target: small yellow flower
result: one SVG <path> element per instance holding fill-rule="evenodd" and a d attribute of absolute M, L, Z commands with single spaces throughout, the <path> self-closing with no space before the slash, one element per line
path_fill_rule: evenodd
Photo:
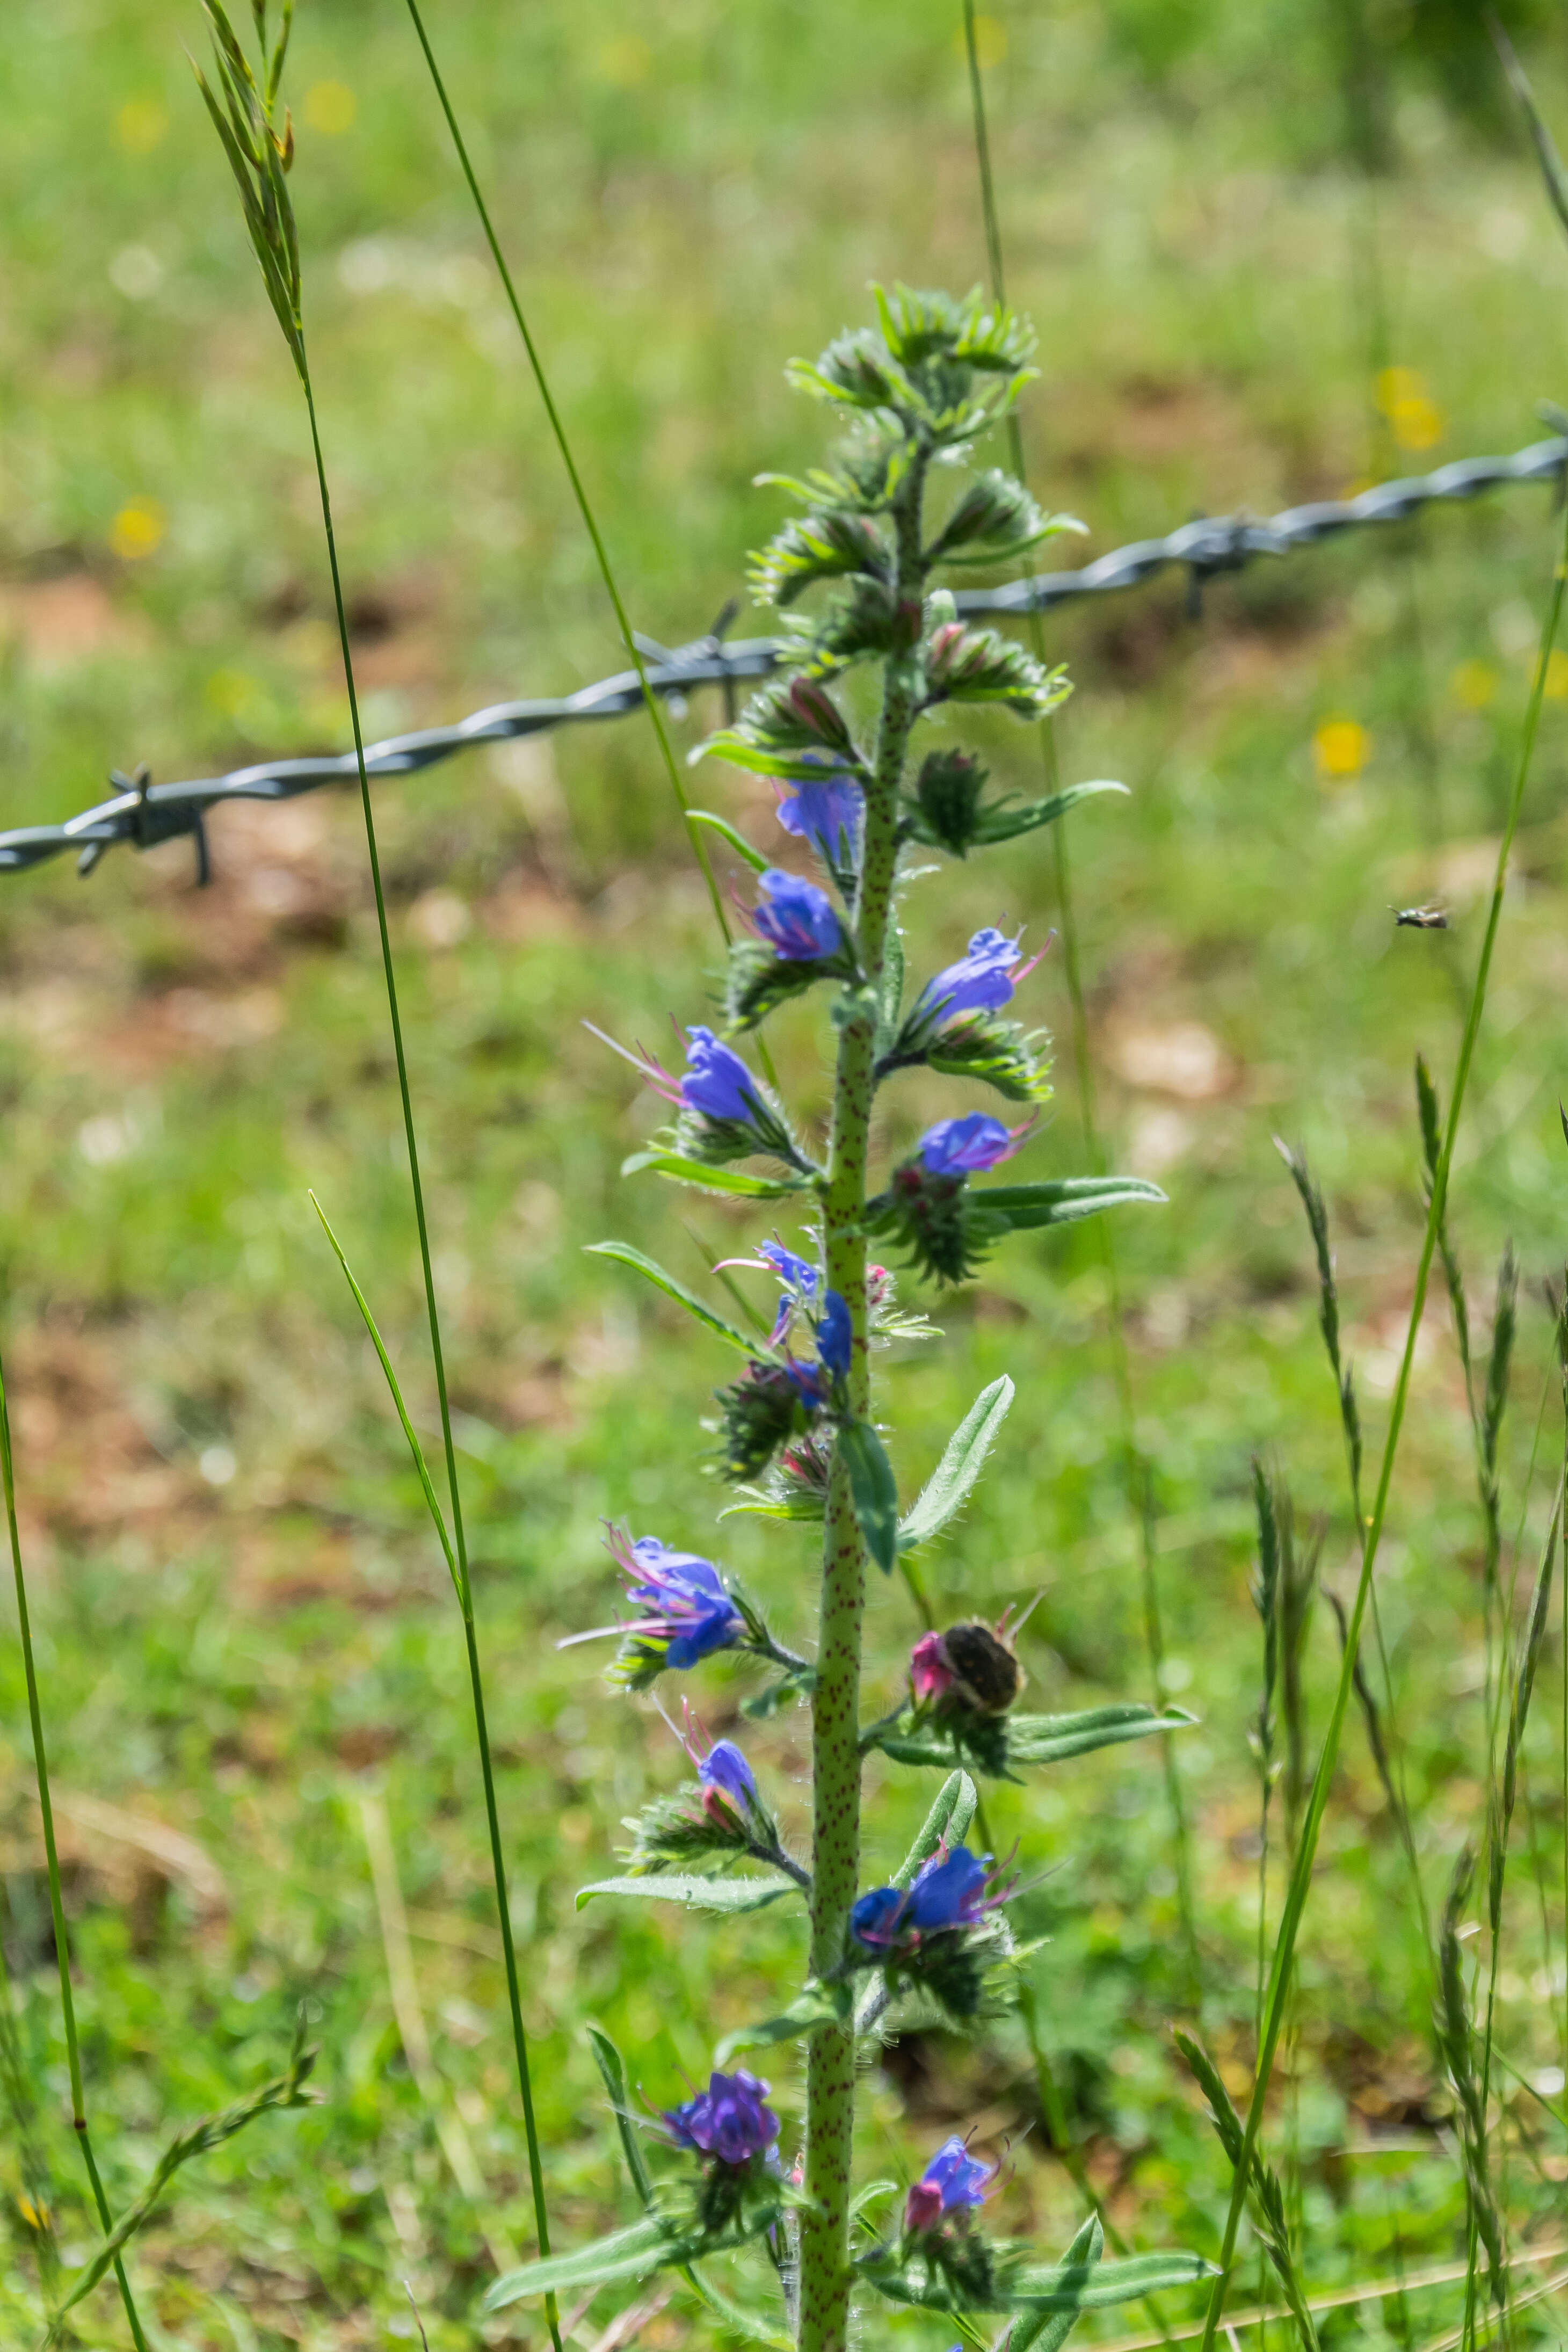
<path fill-rule="evenodd" d="M 977 14 L 973 19 L 974 45 L 977 61 L 982 69 L 990 69 L 998 66 L 1005 60 L 1008 50 L 1008 37 L 1005 26 L 993 16 Z M 962 26 L 954 36 L 954 47 L 961 57 L 967 57 L 967 44 Z"/>
<path fill-rule="evenodd" d="M 167 109 L 160 99 L 149 95 L 128 100 L 119 108 L 115 120 L 116 132 L 121 145 L 132 154 L 144 154 L 156 148 L 167 131 L 169 120 Z"/>
<path fill-rule="evenodd" d="M 1389 414 L 1389 420 L 1395 442 L 1402 450 L 1421 453 L 1430 450 L 1442 439 L 1445 429 L 1445 420 L 1439 406 L 1426 394 L 1419 394 L 1395 402 Z"/>
<path fill-rule="evenodd" d="M 652 53 L 647 42 L 637 34 L 626 34 L 604 42 L 599 47 L 596 62 L 600 78 L 616 88 L 629 89 L 637 87 L 647 79 L 652 68 Z"/>
<path fill-rule="evenodd" d="M 258 683 L 250 675 L 236 669 L 222 668 L 211 674 L 205 684 L 205 698 L 210 706 L 226 719 L 239 720 L 255 709 L 260 691 Z"/>
<path fill-rule="evenodd" d="M 1395 407 L 1401 402 L 1426 397 L 1426 389 L 1424 380 L 1416 371 L 1404 366 L 1390 366 L 1380 371 L 1375 380 L 1375 396 L 1378 408 L 1384 416 L 1391 417 Z"/>
<path fill-rule="evenodd" d="M 1352 719 L 1335 716 L 1321 720 L 1312 737 L 1313 757 L 1321 778 L 1326 782 L 1346 782 L 1358 776 L 1365 765 L 1371 751 L 1371 738 L 1367 730 Z"/>
<path fill-rule="evenodd" d="M 328 136 L 342 135 L 352 129 L 357 117 L 357 100 L 353 91 L 339 80 L 324 80 L 311 85 L 307 91 L 304 103 L 304 118 L 309 128 Z"/>
<path fill-rule="evenodd" d="M 1449 690 L 1454 699 L 1464 709 L 1478 710 L 1487 708 L 1495 697 L 1498 683 L 1497 673 L 1486 663 L 1475 657 L 1459 662 L 1449 676 Z"/>
<path fill-rule="evenodd" d="M 113 553 L 124 562 L 139 562 L 153 554 L 166 533 L 166 516 L 160 503 L 150 497 L 139 497 L 130 501 L 116 513 L 109 530 L 109 543 Z"/>

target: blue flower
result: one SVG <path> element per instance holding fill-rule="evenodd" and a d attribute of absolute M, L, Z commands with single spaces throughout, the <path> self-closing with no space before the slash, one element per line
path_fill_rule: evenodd
<path fill-rule="evenodd" d="M 908 1899 L 905 1892 L 890 1885 L 876 1888 L 858 1899 L 851 1911 L 850 1932 L 856 1941 L 871 1950 L 879 1950 L 896 1940 Z"/>
<path fill-rule="evenodd" d="M 949 1852 L 941 1851 L 923 1865 L 908 1891 L 890 1885 L 877 1888 L 858 1899 L 852 1910 L 850 1924 L 852 1937 L 868 1949 L 880 1953 L 900 1943 L 981 1925 L 988 1912 L 1005 1897 L 987 1891 L 992 1879 L 988 1858 L 983 1862 L 962 1845 Z"/>
<path fill-rule="evenodd" d="M 715 1121 L 746 1125 L 753 1122 L 760 1108 L 754 1081 L 742 1059 L 704 1025 L 688 1028 L 688 1068 L 679 1085 L 679 1106 Z"/>
<path fill-rule="evenodd" d="M 619 1530 L 612 1531 L 610 1548 L 629 1580 L 629 1598 L 649 1612 L 624 1630 L 641 1648 L 661 1648 L 664 1665 L 673 1669 L 688 1669 L 716 1651 L 734 1645 L 745 1631 L 745 1622 L 728 1593 L 718 1570 L 704 1558 L 671 1549 L 657 1538 L 646 1537 L 631 1541 Z"/>
<path fill-rule="evenodd" d="M 907 2232 L 931 2230 L 949 2215 L 981 2206 L 996 2168 L 969 2156 L 964 2140 L 953 2135 L 937 2150 L 921 2177 L 908 2191 L 904 2219 Z"/>
<path fill-rule="evenodd" d="M 928 1173 L 939 1177 L 957 1177 L 987 1171 L 1011 1157 L 1020 1147 L 1025 1129 L 1010 1130 L 999 1119 L 978 1112 L 940 1121 L 921 1136 L 917 1157 Z"/>
<path fill-rule="evenodd" d="M 930 1933 L 980 1924 L 984 1915 L 987 1874 L 986 1864 L 961 1845 L 950 1853 L 932 1857 L 919 1872 L 910 1893 L 904 1927 Z"/>
<path fill-rule="evenodd" d="M 714 2070 L 708 2088 L 665 2114 L 664 2119 L 677 2144 L 729 2167 L 740 2167 L 764 2154 L 780 2134 L 780 2122 L 764 2103 L 772 2084 L 739 2068 L 731 2076 Z"/>
<path fill-rule="evenodd" d="M 858 857 L 863 801 L 859 788 L 845 772 L 826 772 L 822 781 L 793 780 L 783 788 L 777 810 L 778 821 L 792 835 L 808 840 L 829 865 L 854 866 Z"/>
<path fill-rule="evenodd" d="M 842 928 L 828 896 L 815 883 L 782 869 L 769 868 L 761 875 L 760 886 L 764 900 L 752 911 L 751 920 L 759 936 L 773 947 L 780 960 L 807 961 L 837 955 L 843 944 Z"/>
<path fill-rule="evenodd" d="M 1017 982 L 1034 968 L 1034 961 L 1015 974 L 1021 954 L 1019 941 L 991 927 L 973 934 L 964 957 L 938 973 L 923 989 L 911 1014 L 911 1024 L 945 1026 L 970 1013 L 997 1011 L 1010 1003 Z"/>
<path fill-rule="evenodd" d="M 757 1245 L 757 1257 L 770 1266 L 788 1287 L 807 1299 L 814 1297 L 820 1278 L 817 1267 L 780 1243 L 765 1241 Z M 743 1264 L 747 1262 L 739 1260 L 726 1263 Z"/>
<path fill-rule="evenodd" d="M 850 1369 L 852 1348 L 852 1332 L 849 1308 L 842 1294 L 828 1289 L 816 1330 L 818 1357 L 823 1367 L 834 1379 L 847 1379 Z"/>
<path fill-rule="evenodd" d="M 706 1757 L 698 1764 L 698 1783 L 705 1790 L 714 1790 L 742 1814 L 761 1810 L 759 1794 L 753 1774 L 740 1747 L 723 1738 L 714 1744 Z"/>

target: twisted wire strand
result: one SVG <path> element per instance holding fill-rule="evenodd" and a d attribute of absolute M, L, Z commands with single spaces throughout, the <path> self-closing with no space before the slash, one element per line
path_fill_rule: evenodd
<path fill-rule="evenodd" d="M 1427 505 L 1470 499 L 1494 488 L 1526 482 L 1563 482 L 1568 468 L 1568 438 L 1554 436 L 1507 456 L 1457 460 L 1425 475 L 1379 484 L 1349 499 L 1310 502 L 1259 520 L 1244 514 L 1191 521 L 1163 537 L 1124 545 L 1080 569 L 1038 574 L 992 589 L 959 591 L 954 599 L 961 616 L 1018 615 L 1088 596 L 1135 589 L 1168 567 L 1185 567 L 1196 589 L 1208 577 L 1240 570 L 1259 556 L 1283 557 L 1350 529 L 1403 521 Z M 79 853 L 79 872 L 89 875 L 113 844 L 124 842 L 143 850 L 175 837 L 194 837 L 199 881 L 210 872 L 204 823 L 207 811 L 235 800 L 283 801 L 334 782 L 358 780 L 352 753 L 264 761 L 214 778 L 161 784 L 111 770 L 114 795 L 60 824 L 0 831 L 0 872 L 22 872 L 70 849 Z M 625 670 L 563 698 L 498 702 L 447 727 L 404 733 L 365 747 L 365 766 L 373 781 L 413 774 L 472 746 L 517 739 L 571 724 L 615 719 L 639 709 L 644 690 L 635 670 Z M 731 691 L 738 682 L 765 677 L 793 656 L 793 639 L 725 640 L 733 604 L 708 635 L 673 651 L 638 635 L 651 692 L 674 699 L 710 685 Z"/>

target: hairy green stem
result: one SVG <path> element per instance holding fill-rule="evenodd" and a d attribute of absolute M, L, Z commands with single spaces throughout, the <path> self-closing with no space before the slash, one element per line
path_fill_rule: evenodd
<path fill-rule="evenodd" d="M 858 1420 L 869 1417 L 871 1399 L 864 1222 L 878 1018 L 898 848 L 898 793 L 917 706 L 912 656 L 896 654 L 889 660 L 873 770 L 867 782 L 860 876 L 854 912 L 862 990 L 844 1009 L 836 1067 L 828 1170 L 823 1192 L 826 1282 L 848 1305 L 853 1336 L 847 1405 Z M 835 1455 L 826 1514 L 816 1681 L 813 1696 L 813 1845 L 810 1968 L 814 1978 L 826 1979 L 840 1963 L 858 1877 L 861 1779 L 859 1677 L 867 1556 L 841 1451 Z M 848 2242 L 855 2078 L 854 2030 L 831 2025 L 813 2035 L 807 2058 L 806 2190 L 812 2203 L 801 2220 L 800 2352 L 844 2352 L 848 2340 L 850 2281 Z M 894 509 L 900 597 L 918 601 L 921 588 L 921 518 L 926 455 L 918 448 Z"/>
<path fill-rule="evenodd" d="M 1311 1788 L 1271 1963 L 1263 2041 L 1222 2243 L 1219 2269 L 1205 2319 L 1200 2352 L 1211 2352 L 1223 2311 L 1253 2156 L 1257 2145 L 1292 1972 L 1296 1941 L 1310 1890 L 1317 1847 L 1352 1689 L 1356 1658 L 1385 1518 L 1438 1230 L 1445 1212 L 1451 1163 L 1485 1003 L 1511 852 L 1538 733 L 1548 662 L 1556 637 L 1568 577 L 1568 518 L 1565 511 L 1563 543 L 1559 552 L 1496 870 L 1481 951 L 1465 1022 L 1440 1156 L 1434 1174 L 1415 1289 L 1372 1512 L 1366 1521 L 1361 1567 L 1331 1715 Z"/>
<path fill-rule="evenodd" d="M 453 1579 L 462 1617 L 517 2068 L 522 2105 L 537 2235 L 542 2257 L 550 2252 L 547 2212 L 505 1866 L 487 1723 L 449 1400 L 401 1014 L 327 476 L 302 336 L 300 373 L 309 421 L 351 719 L 407 1153 L 452 1518 Z M 557 2306 L 552 2295 L 545 2303 L 554 2352 L 562 2352 Z"/>
<path fill-rule="evenodd" d="M 36 1783 L 44 1835 L 48 1889 L 67 2053 L 73 2126 L 103 2231 L 110 2233 L 114 2224 L 90 2143 L 71 1979 L 69 1953 L 41 1707 L 16 1505 L 15 1474 L 4 1368 L 0 1363 L 0 1475 L 3 1485 L 35 1764 Z M 147 2345 L 122 2260 L 116 2254 L 113 2266 L 126 2315 L 137 2352 L 147 2352 Z"/>
<path fill-rule="evenodd" d="M 1093 1238 L 1106 1275 L 1109 1337 L 1126 1492 L 1138 1528 L 1142 1622 L 1152 1704 L 1164 1705 L 1164 1649 L 1157 1574 L 1153 1474 L 1139 1445 L 1118 1263 L 1110 1220 L 1093 1219 Z M 1093 1174 L 1103 1171 L 1066 821 L 1051 826 L 1056 895 L 1069 1012 L 1079 1124 Z M 986 251 L 993 294 L 999 304 L 1005 300 L 1004 260 L 976 30 L 974 0 L 963 0 L 963 23 Z M 1174 1743 L 1167 1737 L 1161 1741 L 1163 1775 L 1170 1814 L 1188 2000 L 1195 2006 L 1201 1983 L 1187 1822 Z M 1037 729 L 1047 793 L 1060 787 L 1054 724 L 1047 717 Z M 1006 426 L 1012 471 L 1026 487 L 1028 478 L 1021 430 L 1016 413 L 1009 413 Z M 1039 663 L 1047 660 L 1043 620 L 1037 608 L 1026 614 L 1031 649 Z M 1032 2038 L 1031 2046 L 1037 2072 L 1043 2060 Z"/>

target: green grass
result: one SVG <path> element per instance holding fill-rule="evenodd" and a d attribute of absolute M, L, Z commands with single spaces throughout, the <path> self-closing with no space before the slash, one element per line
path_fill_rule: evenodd
<path fill-rule="evenodd" d="M 429 1426 L 416 1264 L 357 812 L 339 795 L 214 826 L 218 883 L 188 890 L 189 849 L 117 855 L 87 885 L 67 867 L 0 887 L 0 1083 L 6 1109 L 0 1249 L 26 1541 L 99 2151 L 117 2210 L 176 2126 L 281 2067 L 300 1999 L 311 2002 L 324 2103 L 192 2166 L 132 2273 L 151 2332 L 199 2347 L 380 2345 L 415 2286 L 434 2347 L 470 2342 L 487 2228 L 527 2246 L 525 2168 L 481 1814 L 472 1794 L 466 1669 L 443 1567 L 351 1303 L 304 1195 L 319 1192 Z M 1354 1583 L 1307 1237 L 1271 1130 L 1303 1140 L 1325 1185 L 1371 1442 L 1379 1436 L 1421 1231 L 1412 1060 L 1426 1052 L 1447 1091 L 1553 541 L 1534 491 L 1433 515 L 1411 535 L 1438 751 L 1439 813 L 1412 735 L 1414 674 L 1400 536 L 1368 536 L 1210 587 L 1195 625 L 1167 583 L 1052 623 L 1080 687 L 1062 727 L 1063 776 L 1121 775 L 1135 796 L 1072 821 L 1095 1041 L 1113 1165 L 1159 1163 L 1172 1206 L 1119 1225 L 1142 1442 L 1157 1464 L 1167 1646 L 1201 1718 L 1183 1745 L 1205 1971 L 1203 2030 L 1242 2097 L 1250 2053 L 1256 1779 L 1249 1453 L 1278 1449 L 1303 1513 L 1330 1515 L 1324 1572 Z M 717 1495 L 691 1465 L 694 1425 L 727 1366 L 580 1244 L 618 1233 L 700 1279 L 699 1246 L 755 1229 L 615 1174 L 652 1118 L 582 1018 L 655 1044 L 716 960 L 710 916 L 645 727 L 584 730 L 377 789 L 474 1550 L 552 2211 L 558 2243 L 630 2213 L 582 2031 L 596 2018 L 656 2105 L 786 1979 L 797 1952 L 787 1921 L 677 1929 L 574 1887 L 605 1872 L 619 1822 L 678 1759 L 651 1713 L 613 1704 L 560 1635 L 603 1618 L 612 1584 L 596 1520 L 710 1538 Z M 2 63 L 7 257 L 0 822 L 62 815 L 145 757 L 160 779 L 348 738 L 297 401 L 178 51 L 184 12 L 18 5 Z M 862 311 L 869 274 L 967 283 L 983 273 L 957 12 L 497 11 L 434 28 L 637 621 L 669 643 L 705 628 L 776 512 L 749 477 L 814 457 L 815 422 L 785 398 L 783 360 Z M 1259 510 L 1363 478 L 1370 396 L 1350 273 L 1357 191 L 1331 159 L 1333 94 L 1314 17 L 1241 11 L 1151 88 L 1093 11 L 1008 18 L 989 91 L 1011 291 L 1042 330 L 1045 377 L 1024 413 L 1040 494 L 1089 521 L 1094 551 L 1241 503 Z M 370 730 L 450 716 L 499 694 L 555 691 L 621 660 L 400 12 L 305 11 L 293 87 L 342 82 L 359 114 L 336 138 L 301 127 L 306 302 Z M 907 1488 L 986 1381 L 1009 1370 L 1019 1404 L 967 1520 L 928 1573 L 944 1608 L 992 1611 L 1042 1586 L 1029 1699 L 1047 1709 L 1142 1692 L 1138 1567 L 1126 1516 L 1092 1241 L 1016 1246 L 895 1377 Z M 1028 1920 L 1047 2040 L 1090 2173 L 1138 2246 L 1214 2244 L 1229 2180 L 1164 2032 L 1181 1980 L 1158 1761 L 1134 1747 L 1004 1794 L 993 1809 L 1053 1870 Z M 1427 1994 L 1394 1829 L 1352 1720 L 1301 1948 L 1300 2189 L 1310 2291 L 1454 2260 L 1462 2187 L 1437 2129 Z M 1568 275 L 1524 157 L 1478 144 L 1414 78 L 1401 88 L 1401 171 L 1380 193 L 1394 355 L 1444 414 L 1437 448 L 1403 463 L 1518 445 L 1558 391 L 1554 303 Z M 1524 1265 L 1505 1528 L 1527 1511 L 1524 1470 L 1552 1357 L 1540 1282 L 1562 1265 L 1562 700 L 1549 700 L 1449 1208 L 1475 1304 L 1511 1233 Z M 1444 1315 L 1431 1307 L 1381 1570 L 1401 1729 L 1430 1890 L 1481 1825 L 1480 1538 L 1462 1394 Z M 1554 1625 L 1527 1739 L 1499 2000 L 1499 2051 L 1529 2076 L 1562 2061 L 1561 1647 Z M 65 2247 L 92 2233 L 68 2126 L 20 1668 L 0 1664 L 5 1930 Z M 1035 2111 L 1022 2037 L 905 2048 L 867 2100 L 867 2158 L 894 2170 L 978 2117 L 988 2134 Z M 385 1794 L 435 2058 L 494 2201 L 458 2192 L 394 2017 L 362 1822 L 362 1775 Z M 1556 2241 L 1563 2133 L 1502 2068 L 1515 2233 Z M 1047 845 L 981 878 L 950 868 L 939 887 L 952 942 L 974 922 L 1052 919 Z M 1002 2226 L 1066 2243 L 1079 2201 L 1037 2128 L 1000 2212 Z M 768 1594 L 786 1640 L 809 1546 L 729 1521 L 721 1553 Z M 6 2334 L 25 2340 L 36 2269 L 5 2133 Z M 1216 1091 L 1152 1086 L 1180 1021 L 1218 1042 Z M 1319 782 L 1311 738 L 1343 713 L 1371 730 L 1363 777 Z M 774 1050 L 796 1093 L 820 1091 L 824 1038 L 793 1015 Z M 765 794 L 699 771 L 694 795 L 775 839 Z M 1558 1431 L 1545 1424 L 1523 1549 L 1526 1593 L 1549 1508 Z M 871 1624 L 875 1670 L 889 1691 L 914 1625 L 900 1600 Z M 1032 1172 L 1079 1165 L 1068 1072 Z M 156 500 L 166 528 L 137 562 L 114 553 L 115 517 Z M 152 1856 L 123 1815 L 192 1840 L 223 1877 Z M 1392 932 L 1388 905 L 1446 889 L 1447 934 Z M 1337 1664 L 1331 1622 L 1314 1618 L 1309 1702 L 1321 1727 Z M 1462 2288 L 1410 2296 L 1411 2341 L 1459 2324 Z M 1400 2334 L 1397 2307 L 1346 2306 L 1325 2338 Z M 1022 790 L 1037 755 L 1023 730 L 992 730 L 997 771 Z M 789 1719 L 754 1740 L 781 1786 L 804 1744 Z M 921 1792 L 877 1800 L 877 1852 L 891 1855 Z M 1032 983 L 1058 1034 L 1068 1029 L 1058 956 Z M 743 1685 L 715 1669 L 698 1696 L 713 1727 Z M 168 126 L 142 152 L 125 146 L 128 98 Z M 703 2340 L 678 2301 L 641 2340 Z M 88 2305 L 87 2340 L 117 2343 L 111 2291 Z M 947 1090 L 900 1093 L 892 1140 Z M 1494 683 L 1480 710 L 1458 701 L 1461 663 Z M 943 2352 L 935 2323 L 900 2319 L 910 2344 Z"/>

